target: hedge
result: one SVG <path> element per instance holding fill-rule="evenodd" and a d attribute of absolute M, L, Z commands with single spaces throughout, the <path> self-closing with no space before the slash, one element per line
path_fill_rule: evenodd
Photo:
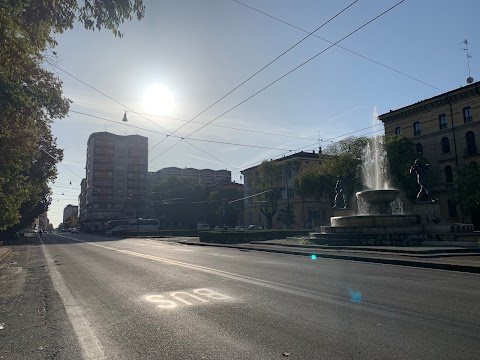
<path fill-rule="evenodd" d="M 199 234 L 198 230 L 169 230 L 147 231 L 127 231 L 123 230 L 121 231 L 113 231 L 111 235 L 117 236 L 140 237 L 164 237 L 185 236 L 198 236 Z"/>
<path fill-rule="evenodd" d="M 209 243 L 220 243 L 229 244 L 248 243 L 252 241 L 262 241 L 278 239 L 284 239 L 288 237 L 299 236 L 304 236 L 309 234 L 310 230 L 250 230 L 248 231 L 203 231 L 199 232 L 200 242 Z"/>

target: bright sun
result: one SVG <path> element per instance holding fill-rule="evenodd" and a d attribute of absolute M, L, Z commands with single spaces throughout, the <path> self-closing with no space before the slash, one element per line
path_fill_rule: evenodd
<path fill-rule="evenodd" d="M 156 84 L 157 85 L 150 86 L 145 92 L 143 98 L 143 107 L 145 112 L 149 114 L 158 115 L 167 115 L 171 114 L 175 106 L 175 100 L 172 92 L 165 86 Z"/>

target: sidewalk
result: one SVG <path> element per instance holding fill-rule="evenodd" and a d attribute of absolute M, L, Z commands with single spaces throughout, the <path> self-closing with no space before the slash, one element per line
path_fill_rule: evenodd
<path fill-rule="evenodd" d="M 4 246 L 0 246 L 0 261 L 5 257 L 11 252 L 11 248 Z"/>
<path fill-rule="evenodd" d="M 219 247 L 223 247 L 254 251 L 260 251 L 296 255 L 310 257 L 314 255 L 318 258 L 324 258 L 387 264 L 457 271 L 473 273 L 480 273 L 480 246 L 473 244 L 469 247 L 461 246 L 414 246 L 410 247 L 382 246 L 325 246 L 301 244 L 299 240 L 291 239 L 263 241 L 241 244 L 201 243 L 198 238 L 150 238 L 154 240 L 175 242 L 187 245 Z"/>

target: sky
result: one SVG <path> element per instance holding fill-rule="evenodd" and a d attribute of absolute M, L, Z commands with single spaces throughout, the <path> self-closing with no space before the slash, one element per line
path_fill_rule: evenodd
<path fill-rule="evenodd" d="M 145 19 L 126 22 L 119 28 L 125 35 L 119 40 L 109 30 L 87 31 L 78 23 L 74 29 L 57 36 L 56 58 L 46 68 L 57 74 L 62 81 L 65 96 L 72 100 L 69 117 L 52 123 L 52 129 L 59 147 L 64 150 L 64 161 L 58 165 L 58 177 L 52 185 L 53 199 L 47 214 L 54 227 L 62 221 L 63 208 L 68 204 L 77 204 L 81 180 L 85 175 L 86 148 L 89 135 L 94 132 L 106 131 L 122 135 L 140 134 L 149 138 L 149 172 L 170 166 L 231 170 L 233 181 L 242 182 L 240 171 L 268 159 L 273 159 L 299 151 L 317 151 L 350 134 L 371 136 L 374 107 L 379 115 L 465 85 L 469 74 L 463 40 L 468 39 L 471 76 L 479 80 L 480 46 L 475 14 L 480 13 L 480 4 L 477 0 L 439 1 L 406 0 L 331 48 L 327 48 L 396 4 L 399 0 L 359 0 L 338 16 L 334 16 L 355 1 L 332 0 L 145 0 Z M 328 23 L 288 52 L 220 101 L 216 102 L 269 63 L 330 19 Z M 145 104 L 146 91 L 152 87 L 167 89 L 168 94 L 154 93 L 154 101 Z M 121 122 L 126 111 L 128 122 Z M 318 54 L 314 59 L 297 67 Z"/>

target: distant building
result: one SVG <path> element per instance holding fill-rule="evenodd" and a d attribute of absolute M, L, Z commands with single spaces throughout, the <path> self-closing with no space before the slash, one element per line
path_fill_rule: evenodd
<path fill-rule="evenodd" d="M 86 219 L 86 205 L 87 189 L 86 178 L 81 179 L 80 188 L 80 194 L 78 198 L 78 216 L 79 222 Z"/>
<path fill-rule="evenodd" d="M 49 220 L 47 216 L 47 212 L 43 212 L 38 218 L 38 228 L 44 230 L 46 230 L 47 229 L 49 224 Z"/>
<path fill-rule="evenodd" d="M 278 210 L 282 209 L 287 209 L 288 205 L 292 208 L 295 216 L 295 223 L 290 226 L 292 228 L 311 228 L 322 225 L 327 225 L 333 213 L 330 197 L 326 193 L 319 201 L 311 198 L 303 198 L 297 195 L 294 190 L 294 179 L 299 173 L 305 169 L 319 166 L 323 161 L 327 155 L 313 151 L 312 153 L 302 151 L 294 154 L 277 159 L 272 161 L 280 162 L 285 165 L 283 170 L 284 184 L 281 197 L 278 203 Z M 262 226 L 264 229 L 267 224 L 265 216 L 261 213 L 259 204 L 252 189 L 250 182 L 250 176 L 255 171 L 257 166 L 240 171 L 244 177 L 244 208 L 245 226 L 252 225 Z M 278 212 L 273 219 L 273 228 L 281 228 L 286 225 L 281 223 L 277 220 Z"/>
<path fill-rule="evenodd" d="M 207 184 L 222 184 L 231 182 L 231 172 L 227 170 L 222 170 L 200 169 L 188 168 L 168 167 L 158 170 L 157 172 L 149 173 L 149 177 L 153 180 L 164 180 L 169 177 L 176 176 L 174 177 L 191 178 L 193 182 L 193 180 L 198 180 L 199 183 Z"/>
<path fill-rule="evenodd" d="M 378 118 L 385 124 L 385 136 L 404 135 L 414 143 L 417 152 L 422 155 L 429 161 L 434 177 L 438 180 L 436 185 L 430 188 L 438 195 L 442 218 L 452 222 L 467 222 L 475 220 L 462 214 L 461 207 L 457 202 L 456 197 L 458 187 L 455 176 L 458 169 L 471 162 L 480 162 L 480 154 L 476 142 L 480 136 L 480 82 L 471 84 L 381 115 Z M 480 214 L 473 214 L 478 227 L 480 220 Z"/>
<path fill-rule="evenodd" d="M 218 222 L 223 219 L 217 219 L 213 213 L 208 211 L 205 207 L 207 202 L 208 193 L 214 191 L 228 188 L 233 189 L 243 188 L 243 185 L 231 182 L 231 172 L 227 170 L 197 169 L 190 168 L 167 167 L 154 172 L 150 172 L 148 176 L 149 180 L 148 190 L 149 208 L 153 212 L 152 217 L 158 218 L 161 222 L 161 226 L 167 228 L 194 228 L 198 222 L 210 222 L 214 223 Z M 189 204 L 190 198 L 179 202 L 180 199 L 170 199 L 170 201 L 162 201 L 162 197 L 172 198 L 172 191 L 179 191 L 191 187 L 197 189 L 201 189 L 197 195 L 203 201 L 195 201 Z M 160 194 L 156 192 L 156 186 L 166 182 L 172 184 L 170 189 L 166 190 Z M 238 219 L 234 219 L 226 215 L 223 220 L 238 223 Z M 175 212 L 169 205 L 175 206 Z"/>
<path fill-rule="evenodd" d="M 148 138 L 138 135 L 121 136 L 106 132 L 92 133 L 88 139 L 87 150 L 85 192 L 84 206 L 80 202 L 81 223 L 83 228 L 93 230 L 104 230 L 107 220 L 145 217 L 147 212 L 146 208 L 148 161 Z"/>
<path fill-rule="evenodd" d="M 69 222 L 70 218 L 74 215 L 78 215 L 78 206 L 69 204 L 65 207 L 63 211 L 63 223 Z"/>

